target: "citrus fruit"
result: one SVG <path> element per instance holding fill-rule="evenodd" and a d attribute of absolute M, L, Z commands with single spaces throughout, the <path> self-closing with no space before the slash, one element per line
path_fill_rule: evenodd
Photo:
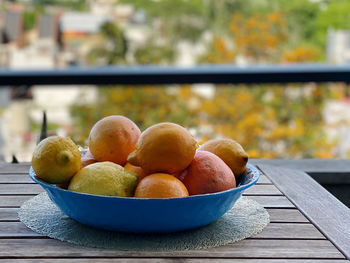
<path fill-rule="evenodd" d="M 140 129 L 137 126 L 134 122 L 127 118 L 123 116 L 117 115 L 113 115 L 104 118 L 98 121 L 93 127 L 90 132 L 89 139 L 89 149 L 97 161 L 101 162 L 106 161 L 110 161 L 123 166 L 126 162 L 128 155 L 135 149 L 135 145 L 141 133 Z"/>
<path fill-rule="evenodd" d="M 138 179 L 137 175 L 134 174 L 127 171 L 121 166 L 117 164 L 108 161 L 106 162 L 98 162 L 87 166 L 81 169 L 72 179 L 68 187 L 68 190 L 76 192 L 98 195 L 110 196 L 129 197 L 133 196 L 134 191 L 137 184 Z"/>
<path fill-rule="evenodd" d="M 141 180 L 136 188 L 135 193 L 135 197 L 142 198 L 166 198 L 185 197 L 189 195 L 187 190 L 183 183 L 178 179 L 171 175 L 162 173 L 156 173 L 147 176 Z"/>
<path fill-rule="evenodd" d="M 128 162 L 134 165 L 139 166 L 148 173 L 163 172 L 171 174 L 178 172 L 184 169 L 189 165 L 193 158 L 197 147 L 197 143 L 191 134 L 183 127 L 174 123 L 165 122 L 163 123 L 156 124 L 146 129 L 141 135 L 136 145 L 136 149 L 128 156 Z"/>
<path fill-rule="evenodd" d="M 240 144 L 234 140 L 230 139 L 224 139 L 218 139 L 210 140 L 203 144 L 200 148 L 200 150 L 208 151 L 213 153 L 222 159 L 230 168 L 233 172 L 237 179 L 245 170 L 248 159 L 248 155 Z"/>
<path fill-rule="evenodd" d="M 124 167 L 124 169 L 125 169 L 130 172 L 134 173 L 138 175 L 139 181 L 144 178 L 147 174 L 141 167 L 135 166 L 129 163 L 126 163 Z"/>
<path fill-rule="evenodd" d="M 183 181 L 182 181 L 188 190 L 190 195 L 194 195 L 212 193 L 218 192 L 230 189 L 236 187 L 236 182 L 235 177 L 233 173 L 229 167 L 217 156 L 211 152 L 203 151 L 197 151 L 196 155 L 188 168 L 184 172 L 184 177 Z"/>
<path fill-rule="evenodd" d="M 89 150 L 81 157 L 81 168 L 82 168 L 90 164 L 94 163 L 98 162 L 97 161 Z"/>
<path fill-rule="evenodd" d="M 38 144 L 34 150 L 32 157 L 32 167 L 37 177 L 40 178 L 49 183 L 58 184 L 63 184 L 69 182 L 72 176 L 80 170 L 81 166 L 81 155 L 79 150 L 77 146 L 70 138 L 55 136 L 50 136 L 43 140 Z"/>

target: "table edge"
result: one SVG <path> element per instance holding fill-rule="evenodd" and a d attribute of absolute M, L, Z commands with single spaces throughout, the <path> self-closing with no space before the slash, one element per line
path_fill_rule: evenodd
<path fill-rule="evenodd" d="M 318 228 L 320 232 L 328 238 L 339 251 L 343 253 L 346 258 L 350 260 L 350 227 L 347 225 L 350 221 L 350 209 L 348 208 L 325 189 L 306 173 L 300 170 L 261 164 L 256 165 L 288 199 Z M 331 213 L 329 213 L 329 208 L 331 208 Z"/>

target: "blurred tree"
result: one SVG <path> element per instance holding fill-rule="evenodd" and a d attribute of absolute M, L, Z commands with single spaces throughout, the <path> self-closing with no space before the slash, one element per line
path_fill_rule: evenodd
<path fill-rule="evenodd" d="M 123 32 L 117 25 L 113 23 L 108 22 L 101 26 L 100 32 L 101 36 L 101 43 L 97 46 L 91 50 L 88 56 L 88 63 L 95 65 L 101 65 L 124 64 L 126 61 L 126 55 L 128 47 L 127 41 L 125 36 Z"/>
<path fill-rule="evenodd" d="M 210 44 L 206 53 L 201 57 L 198 60 L 199 63 L 226 64 L 233 63 L 233 61 L 236 55 L 235 51 L 233 51 L 233 48 L 229 47 L 228 42 L 226 39 L 219 37 L 215 36 Z"/>
<path fill-rule="evenodd" d="M 234 43 L 238 53 L 255 61 L 276 61 L 279 57 L 279 47 L 285 43 L 287 39 L 286 23 L 280 12 L 274 12 L 264 15 L 262 15 L 257 13 L 249 17 L 245 17 L 239 14 L 233 15 L 230 25 L 230 28 Z"/>
<path fill-rule="evenodd" d="M 145 11 L 147 19 L 147 23 L 152 26 L 153 30 L 158 30 L 159 36 L 157 37 L 167 39 L 171 43 L 175 43 L 175 41 L 186 40 L 197 41 L 201 35 L 203 31 L 207 29 L 209 24 L 205 16 L 205 8 L 203 0 L 193 0 L 189 1 L 185 0 L 175 0 L 177 1 L 169 0 L 154 1 L 134 0 L 122 0 L 119 2 L 131 4 L 137 9 L 141 9 Z"/>
<path fill-rule="evenodd" d="M 155 42 L 154 38 L 150 38 L 144 45 L 137 48 L 134 53 L 134 57 L 137 64 L 166 64 L 171 63 L 174 61 L 176 52 L 175 51 L 173 47 L 170 43 L 165 43 L 159 44 L 155 43 Z"/>
<path fill-rule="evenodd" d="M 286 87 L 278 86 L 254 85 L 250 86 L 241 85 L 237 86 L 225 86 L 217 87 L 214 97 L 203 101 L 200 110 L 206 115 L 201 125 L 211 126 L 212 130 L 200 135 L 207 139 L 221 136 L 235 139 L 245 148 L 251 158 L 300 158 L 323 157 L 331 157 L 334 145 L 328 141 L 323 130 L 322 108 L 325 96 L 324 92 L 329 93 L 324 87 L 310 87 L 306 86 L 302 88 L 293 86 Z"/>
<path fill-rule="evenodd" d="M 213 98 L 203 100 L 200 110 L 206 114 L 202 125 L 211 127 L 213 129 L 201 135 L 207 139 L 219 136 L 232 138 L 241 143 L 251 157 L 267 158 L 296 157 L 331 157 L 334 146 L 332 142 L 328 142 L 323 127 L 322 109 L 325 101 L 331 94 L 327 86 L 302 85 L 302 87 L 293 85 L 251 85 L 219 86 L 217 87 Z M 287 24 L 281 14 L 277 12 L 262 14 L 254 14 L 247 17 L 234 13 L 230 26 L 233 48 L 228 51 L 225 44 L 215 44 L 218 40 L 214 40 L 207 53 L 200 59 L 205 62 L 227 63 L 225 53 L 234 54 L 243 54 L 245 58 L 251 61 L 303 62 L 314 61 L 318 55 L 317 50 L 306 46 L 299 46 L 289 49 L 282 48 L 284 44 L 288 43 Z"/>
<path fill-rule="evenodd" d="M 299 46 L 294 49 L 284 52 L 282 59 L 283 62 L 296 63 L 309 62 L 313 62 L 319 55 L 320 51 L 314 48 L 305 46 Z"/>
<path fill-rule="evenodd" d="M 87 6 L 86 0 L 33 0 L 34 5 L 41 8 L 49 6 L 55 6 L 64 7 L 70 9 L 77 10 L 81 11 L 86 10 Z"/>
<path fill-rule="evenodd" d="M 36 12 L 32 11 L 26 11 L 23 13 L 23 17 L 24 29 L 26 30 L 30 30 L 34 28 L 37 16 Z"/>
<path fill-rule="evenodd" d="M 350 1 L 346 0 L 333 0 L 331 1 L 325 1 L 323 7 L 319 13 L 314 21 L 314 34 L 312 34 L 314 42 L 318 44 L 320 47 L 325 48 L 326 44 L 327 36 L 327 32 L 329 28 L 336 29 L 350 29 Z"/>

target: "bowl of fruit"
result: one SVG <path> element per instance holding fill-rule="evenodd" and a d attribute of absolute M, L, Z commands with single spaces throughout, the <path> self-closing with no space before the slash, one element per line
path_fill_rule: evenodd
<path fill-rule="evenodd" d="M 71 139 L 55 136 L 48 137 L 38 144 L 33 154 L 32 163 L 29 173 L 32 180 L 43 187 L 51 200 L 66 215 L 83 224 L 100 229 L 123 232 L 142 233 L 168 233 L 197 228 L 214 222 L 232 208 L 243 192 L 258 181 L 259 173 L 256 168 L 248 163 L 248 157 L 241 145 L 230 139 L 221 139 L 211 140 L 199 146 L 192 136 L 185 128 L 173 123 L 160 123 L 152 126 L 141 132 L 133 122 L 125 117 L 116 115 L 104 118 L 95 124 L 89 135 L 89 150 L 82 154 Z"/>

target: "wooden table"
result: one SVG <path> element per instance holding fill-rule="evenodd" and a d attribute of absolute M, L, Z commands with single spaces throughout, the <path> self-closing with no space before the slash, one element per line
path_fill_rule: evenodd
<path fill-rule="evenodd" d="M 327 192 L 304 172 L 290 169 L 267 165 L 262 162 L 256 162 L 262 174 L 258 183 L 244 194 L 263 205 L 269 211 L 271 223 L 260 234 L 236 243 L 204 250 L 165 252 L 141 252 L 91 248 L 74 245 L 36 234 L 19 221 L 17 213 L 21 204 L 42 191 L 42 188 L 31 181 L 28 175 L 29 164 L 0 164 L 0 262 L 71 262 L 75 263 L 86 262 L 186 262 L 276 262 L 346 262 L 350 255 L 350 210 Z"/>

